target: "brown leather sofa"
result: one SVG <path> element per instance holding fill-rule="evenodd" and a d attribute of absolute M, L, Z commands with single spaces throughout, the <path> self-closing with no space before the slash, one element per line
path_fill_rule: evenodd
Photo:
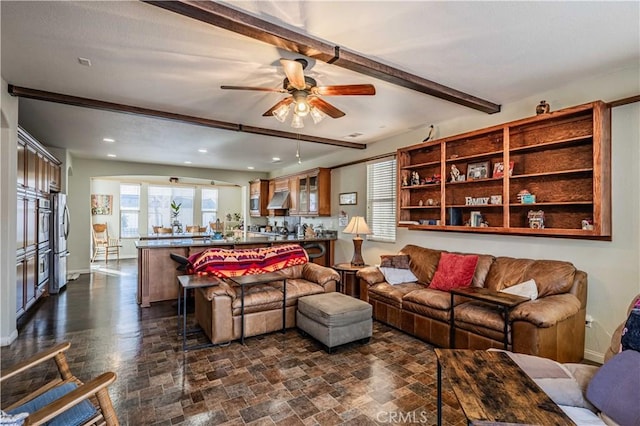
<path fill-rule="evenodd" d="M 196 312 L 196 319 L 213 344 L 224 343 L 241 338 L 241 311 L 240 289 L 225 280 L 220 280 L 217 285 L 197 290 L 195 294 Z M 283 293 L 281 289 L 284 281 L 277 281 L 270 283 L 245 287 L 244 300 L 245 338 L 282 329 L 282 309 Z M 319 293 L 335 291 L 340 275 L 333 269 L 312 263 L 284 268 L 276 273 L 287 278 L 286 328 L 295 327 L 297 300 L 300 297 Z"/>
<path fill-rule="evenodd" d="M 570 262 L 499 257 L 486 254 L 478 254 L 479 258 L 471 285 L 496 291 L 534 278 L 539 292 L 538 299 L 520 304 L 510 312 L 509 350 L 554 359 L 560 362 L 580 362 L 583 358 L 584 348 L 587 287 L 587 273 L 576 269 Z M 372 304 L 374 319 L 389 324 L 436 346 L 449 348 L 451 298 L 449 293 L 429 288 L 429 284 L 434 276 L 442 251 L 407 244 L 400 253 L 410 255 L 410 269 L 418 279 L 416 283 L 389 284 L 377 267 L 367 267 L 359 270 L 360 298 Z M 472 349 L 503 348 L 504 324 L 501 311 L 494 307 L 478 301 L 455 297 L 455 347 Z"/>

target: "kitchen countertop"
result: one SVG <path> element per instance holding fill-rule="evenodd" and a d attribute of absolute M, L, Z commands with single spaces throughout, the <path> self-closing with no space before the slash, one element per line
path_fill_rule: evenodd
<path fill-rule="evenodd" d="M 293 243 L 297 242 L 301 243 L 319 241 L 329 241 L 336 240 L 336 238 L 323 237 L 305 238 L 299 238 L 294 235 L 279 235 L 260 237 L 255 237 L 241 238 L 237 240 L 229 241 L 222 239 L 221 240 L 198 238 L 194 238 L 184 234 L 181 239 L 174 236 L 170 238 L 159 235 L 158 238 L 136 241 L 136 245 L 137 249 L 154 248 L 181 247 L 198 247 L 221 246 L 230 246 L 248 244 L 254 244 L 280 242 L 289 242 Z"/>

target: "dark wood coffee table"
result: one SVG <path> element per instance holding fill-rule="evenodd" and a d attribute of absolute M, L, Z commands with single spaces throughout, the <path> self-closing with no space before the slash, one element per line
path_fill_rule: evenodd
<path fill-rule="evenodd" d="M 540 425 L 576 425 L 549 397 L 506 353 L 498 351 L 479 351 L 469 350 L 435 349 L 437 360 L 437 425 L 442 425 L 442 377 L 443 371 L 450 383 L 454 393 L 470 425 L 498 425 L 517 424 Z"/>

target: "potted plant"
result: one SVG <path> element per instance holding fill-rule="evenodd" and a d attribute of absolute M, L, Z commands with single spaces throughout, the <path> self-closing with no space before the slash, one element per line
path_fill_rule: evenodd
<path fill-rule="evenodd" d="M 183 203 L 177 203 L 173 199 L 170 206 L 171 208 L 172 226 L 174 227 L 174 231 L 179 233 L 182 232 L 182 228 L 181 224 L 178 219 L 178 217 L 180 212 L 181 204 Z"/>

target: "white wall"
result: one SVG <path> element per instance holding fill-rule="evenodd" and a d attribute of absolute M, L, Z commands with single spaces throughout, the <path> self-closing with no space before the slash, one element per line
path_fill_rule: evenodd
<path fill-rule="evenodd" d="M 18 99 L 8 94 L 6 81 L 2 78 L 0 88 L 1 93 L 0 108 L 0 202 L 0 262 L 0 346 L 8 345 L 18 337 L 16 326 L 16 240 L 17 211 L 16 207 L 17 153 Z"/>

